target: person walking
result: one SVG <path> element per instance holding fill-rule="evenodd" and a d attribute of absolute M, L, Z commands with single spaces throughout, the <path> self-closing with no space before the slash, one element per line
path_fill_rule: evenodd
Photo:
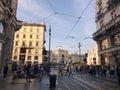
<path fill-rule="evenodd" d="M 116 69 L 117 73 L 118 83 L 120 87 L 120 65 L 118 65 Z"/>
<path fill-rule="evenodd" d="M 6 65 L 4 66 L 3 75 L 4 79 L 8 78 L 7 77 L 8 71 L 8 65 Z"/>
<path fill-rule="evenodd" d="M 26 82 L 28 83 L 29 82 L 30 84 L 31 80 L 31 74 L 30 76 L 31 68 L 31 64 L 29 64 L 25 67 L 26 77 Z"/>

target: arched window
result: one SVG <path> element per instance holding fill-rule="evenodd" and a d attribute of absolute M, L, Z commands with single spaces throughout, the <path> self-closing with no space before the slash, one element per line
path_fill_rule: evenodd
<path fill-rule="evenodd" d="M 115 35 L 113 41 L 115 46 L 116 45 L 120 45 L 120 33 L 119 33 Z"/>
<path fill-rule="evenodd" d="M 36 56 L 35 55 L 34 60 L 38 60 L 38 56 Z"/>
<path fill-rule="evenodd" d="M 30 56 L 29 55 L 27 59 L 29 60 L 32 60 L 32 57 Z"/>
<path fill-rule="evenodd" d="M 102 39 L 101 46 L 102 51 L 103 50 L 107 48 L 108 48 L 108 39 L 104 39 L 103 41 Z"/>

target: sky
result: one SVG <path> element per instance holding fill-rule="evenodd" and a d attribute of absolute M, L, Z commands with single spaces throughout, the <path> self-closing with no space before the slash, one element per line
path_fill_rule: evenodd
<path fill-rule="evenodd" d="M 49 48 L 49 27 L 51 24 L 51 50 L 58 48 L 64 49 L 72 52 L 77 53 L 79 52 L 79 47 L 78 49 L 79 42 L 81 45 L 81 53 L 86 53 L 88 49 L 92 49 L 95 45 L 95 41 L 91 38 L 93 33 L 96 31 L 95 16 L 94 0 L 18 0 L 17 15 L 17 19 L 20 20 L 27 22 L 38 23 L 45 22 L 46 28 L 47 30 L 45 34 L 46 44 L 45 44 L 47 51 Z"/>

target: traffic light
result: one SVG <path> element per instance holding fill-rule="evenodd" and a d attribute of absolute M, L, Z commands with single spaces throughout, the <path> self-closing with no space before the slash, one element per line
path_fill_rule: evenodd
<path fill-rule="evenodd" d="M 87 58 L 84 58 L 84 62 L 87 62 Z"/>
<path fill-rule="evenodd" d="M 47 55 L 47 51 L 44 47 L 43 51 L 43 55 Z"/>

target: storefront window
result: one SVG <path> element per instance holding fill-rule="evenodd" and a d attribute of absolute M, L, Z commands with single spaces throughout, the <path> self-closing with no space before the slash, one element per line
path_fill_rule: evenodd
<path fill-rule="evenodd" d="M 104 39 L 101 43 L 101 49 L 103 50 L 107 48 L 108 48 L 108 39 Z"/>
<path fill-rule="evenodd" d="M 3 33 L 3 25 L 1 21 L 0 24 L 0 33 Z"/>
<path fill-rule="evenodd" d="M 115 35 L 113 39 L 114 45 L 120 45 L 120 33 L 119 33 Z"/>

